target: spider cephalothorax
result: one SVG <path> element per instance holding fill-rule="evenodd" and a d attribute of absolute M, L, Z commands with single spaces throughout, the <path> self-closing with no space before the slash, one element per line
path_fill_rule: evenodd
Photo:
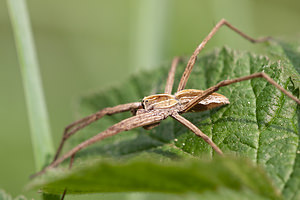
<path fill-rule="evenodd" d="M 154 95 L 148 96 L 143 98 L 142 103 L 143 109 L 145 109 L 147 111 L 155 109 L 169 109 L 173 108 L 178 107 L 178 103 L 179 103 L 177 99 L 175 99 L 175 96 L 168 94 L 156 94 Z"/>

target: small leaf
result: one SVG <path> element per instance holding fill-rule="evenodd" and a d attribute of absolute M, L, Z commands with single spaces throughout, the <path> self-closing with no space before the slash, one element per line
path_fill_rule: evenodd
<path fill-rule="evenodd" d="M 82 191 L 93 193 L 98 192 L 128 192 L 133 191 L 174 193 L 195 192 L 199 193 L 209 190 L 215 190 L 218 188 L 226 187 L 238 191 L 242 191 L 246 188 L 263 197 L 267 197 L 272 199 L 279 198 L 278 192 L 272 185 L 270 181 L 265 174 L 260 168 L 253 166 L 249 161 L 238 159 L 233 159 L 229 157 L 215 159 L 211 161 L 187 160 L 172 162 L 168 162 L 156 163 L 155 160 L 133 161 L 128 163 L 120 162 L 98 161 L 87 165 L 76 167 L 71 171 L 65 170 L 61 171 L 57 170 L 53 170 L 44 177 L 35 180 L 29 187 L 38 187 L 43 184 L 43 191 L 51 193 L 62 193 L 67 185 L 68 185 L 68 194 L 77 193 L 82 193 Z"/>
<path fill-rule="evenodd" d="M 106 139 L 79 152 L 76 156 L 73 171 L 60 173 L 58 169 L 54 170 L 52 179 L 50 174 L 32 183 L 31 187 L 41 186 L 46 191 L 56 193 L 66 187 L 71 191 L 80 193 L 91 192 L 149 191 L 158 192 L 184 192 L 191 191 L 196 192 L 213 191 L 217 188 L 221 187 L 236 191 L 241 191 L 243 187 L 260 196 L 271 198 L 278 198 L 276 191 L 284 192 L 291 188 L 290 184 L 299 179 L 299 175 L 296 171 L 298 161 L 299 137 L 297 109 L 296 103 L 287 97 L 272 85 L 261 79 L 258 78 L 234 84 L 220 89 L 219 93 L 229 97 L 230 105 L 204 112 L 183 114 L 185 117 L 197 126 L 206 134 L 227 154 L 234 154 L 250 159 L 253 163 L 263 167 L 273 183 L 268 181 L 263 172 L 254 167 L 247 168 L 245 161 L 237 160 L 227 157 L 206 162 L 202 159 L 209 157 L 216 157 L 211 147 L 185 127 L 171 119 L 164 120 L 158 127 L 148 131 L 138 128 Z M 297 95 L 297 82 L 299 75 L 288 57 L 280 51 L 267 57 L 246 52 L 238 52 L 225 47 L 199 58 L 190 77 L 186 88 L 205 89 L 223 80 L 235 78 L 262 71 L 266 73 L 282 86 Z M 140 101 L 144 96 L 163 92 L 169 65 L 152 71 L 138 74 L 116 88 L 94 93 L 82 98 L 79 105 L 79 118 L 95 112 L 103 108 L 124 103 Z M 87 127 L 68 141 L 69 148 L 104 130 L 111 125 L 130 116 L 129 112 L 105 117 L 99 121 Z M 178 183 L 178 179 L 197 178 L 197 173 L 200 178 L 193 181 L 203 187 L 195 188 L 183 181 L 180 187 L 166 188 L 173 182 Z M 187 60 L 177 68 L 173 91 L 175 91 Z M 281 48 L 278 44 L 271 44 L 268 49 L 271 53 Z M 180 170 L 180 175 L 164 177 L 164 172 L 172 172 Z M 136 173 L 137 169 L 142 170 L 144 166 L 147 170 L 146 175 Z M 106 184 L 92 184 L 102 180 L 106 180 Z M 138 184 L 129 180 L 138 180 L 145 178 Z M 126 172 L 127 176 L 115 176 Z M 81 177 L 85 182 L 79 181 L 77 175 Z M 135 162 L 127 163 L 128 159 Z M 266 195 L 262 190 L 269 191 Z M 231 181 L 237 181 L 235 186 Z M 149 170 L 146 166 L 153 166 Z M 96 173 L 99 169 L 103 173 Z M 165 178 L 159 180 L 157 176 Z M 252 177 L 257 177 L 254 182 Z M 152 185 L 145 186 L 148 182 Z M 91 181 L 89 185 L 87 180 Z"/>

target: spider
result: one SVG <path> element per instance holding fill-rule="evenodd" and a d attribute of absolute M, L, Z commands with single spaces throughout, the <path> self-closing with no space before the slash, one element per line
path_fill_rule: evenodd
<path fill-rule="evenodd" d="M 164 93 L 160 94 L 151 95 L 143 98 L 142 102 L 138 102 L 123 104 L 112 107 L 105 108 L 93 114 L 74 122 L 66 127 L 61 141 L 54 158 L 53 162 L 35 175 L 41 174 L 49 169 L 57 166 L 66 159 L 71 157 L 70 166 L 71 167 L 76 153 L 80 150 L 85 148 L 90 145 L 103 139 L 117 134 L 121 132 L 130 130 L 135 128 L 142 127 L 146 129 L 151 129 L 158 125 L 163 120 L 170 116 L 188 128 L 212 147 L 217 154 L 222 155 L 223 153 L 221 149 L 205 134 L 196 126 L 181 115 L 187 112 L 197 112 L 206 110 L 225 105 L 230 103 L 228 99 L 224 96 L 215 92 L 220 88 L 231 84 L 248 80 L 255 78 L 263 78 L 300 105 L 300 100 L 284 89 L 266 74 L 262 72 L 257 73 L 229 80 L 225 80 L 205 90 L 188 89 L 184 89 L 196 60 L 197 56 L 206 44 L 221 27 L 225 25 L 238 34 L 253 43 L 257 43 L 264 42 L 272 38 L 266 37 L 258 39 L 254 39 L 239 30 L 223 18 L 215 26 L 207 36 L 194 51 L 188 62 L 184 72 L 180 80 L 177 92 L 173 95 L 171 94 L 173 86 L 176 67 L 180 61 L 179 57 L 174 58 L 168 75 Z M 123 120 L 115 124 L 104 131 L 81 143 L 60 157 L 59 156 L 65 141 L 76 132 L 101 118 L 106 115 L 110 115 L 127 111 L 132 111 L 133 116 Z"/>

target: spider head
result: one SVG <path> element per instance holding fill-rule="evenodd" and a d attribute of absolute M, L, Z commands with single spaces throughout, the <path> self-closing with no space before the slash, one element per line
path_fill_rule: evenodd
<path fill-rule="evenodd" d="M 147 102 L 145 102 L 147 101 L 143 99 L 142 102 L 142 106 L 144 110 L 146 107 L 146 105 L 144 104 L 148 103 L 148 99 Z"/>
<path fill-rule="evenodd" d="M 178 102 L 174 97 L 174 96 L 167 94 L 155 94 L 157 95 L 153 95 L 145 97 L 144 98 L 142 101 L 142 105 L 145 110 L 161 109 L 165 109 L 170 108 L 178 104 Z"/>

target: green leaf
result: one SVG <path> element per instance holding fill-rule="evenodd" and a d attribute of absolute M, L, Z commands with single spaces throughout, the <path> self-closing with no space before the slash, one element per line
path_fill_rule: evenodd
<path fill-rule="evenodd" d="M 226 158 L 220 158 L 209 161 L 190 160 L 173 162 L 158 163 L 151 159 L 135 161 L 127 163 L 121 162 L 98 161 L 82 167 L 76 167 L 71 171 L 65 170 L 59 171 L 53 171 L 43 178 L 35 180 L 30 187 L 40 186 L 47 178 L 47 184 L 43 186 L 44 192 L 54 193 L 61 193 L 68 184 L 68 194 L 82 193 L 82 191 L 93 193 L 96 192 L 126 192 L 133 191 L 174 193 L 197 192 L 203 192 L 209 190 L 215 190 L 218 188 L 226 187 L 236 191 L 246 192 L 245 188 L 254 192 L 259 196 L 263 196 L 274 199 L 279 197 L 278 191 L 275 190 L 270 181 L 262 170 L 258 167 L 254 167 L 251 163 L 241 159 L 233 159 L 228 157 Z M 96 179 L 92 177 L 100 177 Z"/>
<path fill-rule="evenodd" d="M 253 164 L 262 166 L 272 181 L 272 184 L 262 171 L 241 159 L 234 159 L 229 156 L 222 159 L 214 159 L 209 162 L 205 161 L 208 157 L 218 158 L 211 147 L 180 124 L 171 119 L 165 120 L 157 127 L 150 131 L 146 131 L 141 128 L 121 133 L 115 136 L 104 140 L 76 154 L 76 159 L 73 170 L 67 172 L 57 168 L 47 175 L 33 181 L 29 187 L 42 187 L 45 192 L 57 193 L 67 187 L 68 191 L 81 193 L 92 192 L 148 191 L 157 192 L 170 192 L 175 193 L 191 191 L 195 192 L 214 191 L 218 188 L 228 188 L 237 192 L 248 190 L 257 195 L 269 198 L 279 198 L 277 191 L 284 192 L 291 187 L 288 184 L 299 179 L 299 174 L 295 173 L 299 144 L 297 104 L 264 80 L 256 78 L 252 80 L 234 84 L 220 89 L 219 93 L 228 97 L 231 103 L 223 107 L 200 113 L 189 113 L 182 115 L 197 126 L 205 133 L 227 154 L 232 154 L 250 159 Z M 299 75 L 294 68 L 293 64 L 286 55 L 278 53 L 278 44 L 272 44 L 268 49 L 271 53 L 276 51 L 278 55 L 269 57 L 245 52 L 239 52 L 226 48 L 214 51 L 199 58 L 190 77 L 186 88 L 205 89 L 221 81 L 263 71 L 285 88 L 298 95 L 293 77 L 299 79 Z M 168 69 L 171 64 L 167 63 L 164 67 L 148 72 L 141 73 L 131 78 L 120 86 L 102 91 L 93 93 L 82 98 L 79 105 L 79 118 L 87 115 L 105 107 L 131 102 L 140 101 L 144 96 L 163 92 Z M 106 117 L 86 128 L 67 141 L 70 149 L 80 142 L 104 130 L 111 125 L 130 116 L 129 112 Z M 177 69 L 175 82 L 176 87 L 186 64 L 180 64 Z M 194 184 L 202 187 L 193 186 Z"/>

